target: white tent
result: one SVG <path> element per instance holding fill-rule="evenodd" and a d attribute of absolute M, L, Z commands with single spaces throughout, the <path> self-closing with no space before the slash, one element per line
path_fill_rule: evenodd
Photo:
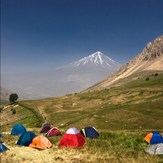
<path fill-rule="evenodd" d="M 149 145 L 145 151 L 150 154 L 153 155 L 163 155 L 163 143 L 161 143 L 157 144 Z"/>

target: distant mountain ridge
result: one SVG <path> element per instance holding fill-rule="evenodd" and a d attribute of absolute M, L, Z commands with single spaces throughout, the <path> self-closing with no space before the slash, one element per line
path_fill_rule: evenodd
<path fill-rule="evenodd" d="M 2 76 L 2 85 L 3 87 L 15 92 L 22 97 L 26 97 L 26 99 L 34 99 L 51 97 L 74 93 L 79 92 L 93 85 L 94 84 L 103 80 L 114 72 L 119 68 L 121 64 L 113 60 L 106 56 L 102 53 L 98 51 L 92 54 L 77 61 L 61 67 L 56 68 L 52 70 L 42 72 L 28 73 L 23 74 L 5 75 Z"/>
<path fill-rule="evenodd" d="M 122 66 L 117 72 L 110 77 L 93 87 L 89 89 L 99 89 L 107 87 L 112 85 L 119 80 L 127 77 L 135 73 L 149 71 L 163 71 L 163 36 L 160 36 L 153 41 L 148 43 L 142 51 L 142 52 L 132 59 L 127 63 L 123 65 Z"/>
<path fill-rule="evenodd" d="M 67 65 L 60 67 L 56 68 L 59 69 L 61 69 L 66 67 L 66 68 L 70 67 L 71 68 L 76 68 L 97 66 L 101 67 L 105 69 L 116 69 L 120 67 L 121 65 L 120 63 L 113 60 L 99 51 L 96 52 L 85 57 Z"/>

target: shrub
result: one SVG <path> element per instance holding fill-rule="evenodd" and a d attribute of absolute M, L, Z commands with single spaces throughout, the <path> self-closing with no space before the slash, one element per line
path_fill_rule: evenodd
<path fill-rule="evenodd" d="M 11 95 L 10 93 L 9 99 L 10 103 L 14 103 L 18 98 L 18 95 L 16 93 L 12 93 Z"/>
<path fill-rule="evenodd" d="M 155 75 L 155 77 L 158 76 L 158 73 L 155 73 L 154 77 Z"/>

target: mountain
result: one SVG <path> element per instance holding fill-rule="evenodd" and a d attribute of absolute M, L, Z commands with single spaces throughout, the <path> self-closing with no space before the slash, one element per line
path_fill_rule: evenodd
<path fill-rule="evenodd" d="M 6 75 L 2 75 L 2 83 L 3 87 L 8 89 L 18 94 L 20 98 L 27 99 L 34 99 L 52 97 L 56 96 L 60 96 L 77 92 L 79 92 L 93 85 L 98 82 L 103 80 L 117 70 L 120 66 L 120 64 L 106 56 L 102 53 L 98 51 L 92 54 L 73 63 L 47 71 L 42 72 L 28 73 L 20 74 Z"/>
<path fill-rule="evenodd" d="M 108 70 L 108 67 L 111 71 L 112 69 L 114 70 L 120 66 L 120 64 L 110 58 L 106 56 L 102 53 L 99 51 L 96 52 L 88 56 L 83 58 L 78 61 L 76 61 L 76 62 L 69 65 L 76 67 L 90 66 L 88 67 L 94 66 L 98 66 Z"/>
<path fill-rule="evenodd" d="M 132 59 L 127 63 L 123 65 L 122 66 L 118 71 L 108 78 L 100 83 L 90 88 L 89 90 L 100 89 L 107 88 L 105 87 L 110 87 L 117 84 L 119 85 L 120 83 L 120 81 L 124 81 L 128 77 L 133 76 L 137 74 L 137 78 L 141 77 L 140 76 L 140 74 L 146 73 L 163 71 L 163 36 L 160 36 L 153 41 L 148 43 L 146 47 L 142 50 L 142 52 Z M 134 79 L 136 78 L 135 76 Z"/>

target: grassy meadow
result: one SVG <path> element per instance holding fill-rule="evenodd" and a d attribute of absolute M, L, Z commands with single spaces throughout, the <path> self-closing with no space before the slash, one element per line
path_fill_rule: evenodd
<path fill-rule="evenodd" d="M 157 162 L 159 163 L 163 162 L 163 156 L 151 156 L 144 151 L 148 145 L 143 139 L 146 134 L 152 131 L 157 131 L 163 134 L 163 73 L 158 72 L 158 75 L 148 74 L 139 78 L 130 79 L 119 86 L 108 88 L 98 91 L 90 91 L 78 93 L 61 97 L 36 100 L 30 100 L 18 101 L 17 104 L 1 106 L 1 132 L 4 136 L 1 140 L 11 149 L 1 154 L 1 158 L 2 162 L 75 162 L 111 162 L 116 163 L 125 162 L 138 163 L 136 162 L 145 163 L 153 163 Z M 87 126 L 94 126 L 100 133 L 100 137 L 95 139 L 86 139 L 86 145 L 82 148 L 77 149 L 69 148 L 63 148 L 57 147 L 61 137 L 53 137 L 49 138 L 53 145 L 52 148 L 40 151 L 41 150 L 34 149 L 27 147 L 19 147 L 15 145 L 15 141 L 19 139 L 17 137 L 9 135 L 12 127 L 16 123 L 22 123 L 29 131 L 33 131 L 38 134 L 43 123 L 50 123 L 54 126 L 59 128 L 64 133 L 69 127 L 77 127 L 79 130 Z M 13 108 L 17 112 L 13 114 Z"/>

